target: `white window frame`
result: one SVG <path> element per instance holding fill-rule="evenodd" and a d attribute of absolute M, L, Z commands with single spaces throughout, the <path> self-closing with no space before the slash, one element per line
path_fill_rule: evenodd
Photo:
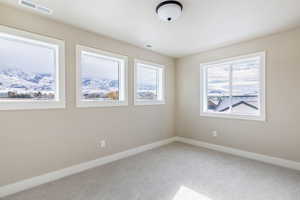
<path fill-rule="evenodd" d="M 265 52 L 260 52 L 241 56 L 230 58 L 225 59 L 212 62 L 204 63 L 200 64 L 200 116 L 209 117 L 225 118 L 234 119 L 253 120 L 262 121 L 266 121 L 266 109 L 265 88 L 265 78 L 266 80 L 265 74 L 266 56 L 266 52 L 264 51 Z M 253 58 L 254 57 L 260 57 L 260 86 L 259 97 L 260 111 L 259 115 L 246 115 L 227 113 L 219 113 L 207 112 L 207 104 L 206 106 L 207 98 L 207 78 L 206 69 L 215 65 L 222 64 L 231 63 L 238 60 L 247 59 Z"/>
<path fill-rule="evenodd" d="M 76 106 L 80 108 L 81 107 L 102 107 L 123 106 L 127 106 L 128 104 L 128 57 L 94 48 L 81 45 L 76 45 L 76 78 Z M 87 52 L 93 54 L 94 54 L 99 57 L 108 58 L 108 59 L 123 63 L 120 67 L 121 69 L 119 73 L 119 81 L 122 83 L 118 83 L 122 86 L 120 86 L 123 93 L 122 95 L 124 99 L 125 100 L 106 100 L 102 101 L 94 100 L 82 100 L 81 97 L 81 52 Z M 119 95 L 120 93 L 121 91 L 119 91 Z"/>
<path fill-rule="evenodd" d="M 61 40 L 56 39 L 40 35 L 3 26 L 0 25 L 0 37 L 8 37 L 22 40 L 29 43 L 34 44 L 51 47 L 56 49 L 56 56 L 55 54 L 56 59 L 55 80 L 56 85 L 55 100 L 33 100 L 32 99 L 26 100 L 0 100 L 0 110 L 15 110 L 38 109 L 48 109 L 65 108 L 65 42 Z"/>
<path fill-rule="evenodd" d="M 134 105 L 157 105 L 164 104 L 166 103 L 165 98 L 166 100 L 165 93 L 166 75 L 165 70 L 165 66 L 163 65 L 150 62 L 142 60 L 136 59 L 134 61 Z M 160 70 L 161 73 L 158 74 L 159 78 L 158 85 L 160 91 L 158 91 L 160 94 L 160 100 L 138 100 L 137 97 L 138 85 L 137 87 L 138 75 L 137 71 L 138 69 L 138 65 L 141 64 L 149 66 L 149 68 L 154 68 L 152 69 Z"/>

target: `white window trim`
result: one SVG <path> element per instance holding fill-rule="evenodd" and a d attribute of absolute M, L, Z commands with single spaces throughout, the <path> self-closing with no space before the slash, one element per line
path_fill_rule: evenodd
<path fill-rule="evenodd" d="M 161 105 L 166 103 L 165 99 L 166 99 L 165 89 L 166 85 L 166 79 L 165 66 L 163 65 L 138 59 L 135 59 L 134 62 L 134 105 Z M 160 68 L 162 70 L 161 79 L 162 77 L 162 82 L 160 87 L 162 95 L 162 100 L 148 100 L 150 101 L 144 100 L 137 100 L 136 95 L 137 97 L 137 89 L 138 91 L 137 82 L 137 72 L 138 64 L 142 64 L 152 66 L 156 68 Z"/>
<path fill-rule="evenodd" d="M 56 90 L 55 100 L 9 100 L 5 101 L 1 100 L 0 103 L 0 110 L 15 110 L 38 109 L 48 109 L 65 108 L 65 45 L 64 41 L 44 36 L 28 32 L 15 29 L 0 25 L 0 34 L 14 37 L 19 38 L 25 41 L 29 41 L 31 43 L 51 45 L 54 45 L 58 47 L 58 54 L 55 56 L 58 57 L 56 63 L 55 76 L 56 86 Z"/>
<path fill-rule="evenodd" d="M 241 56 L 229 58 L 211 62 L 205 63 L 200 64 L 200 116 L 209 117 L 223 118 L 234 119 L 250 120 L 261 121 L 266 121 L 266 99 L 265 95 L 266 93 L 265 84 L 266 76 L 265 72 L 266 60 L 266 52 L 264 51 L 260 52 Z M 250 58 L 252 57 L 260 57 L 261 61 L 260 72 L 260 90 L 259 94 L 260 104 L 260 113 L 258 116 L 254 115 L 244 115 L 228 113 L 229 114 L 223 113 L 215 113 L 205 112 L 204 109 L 204 102 L 205 104 L 207 98 L 206 93 L 207 89 L 206 88 L 206 77 L 207 77 L 205 73 L 206 72 L 206 68 L 212 65 L 220 64 L 237 60 Z"/>
<path fill-rule="evenodd" d="M 121 55 L 105 51 L 103 51 L 99 49 L 89 47 L 81 45 L 76 45 L 76 105 L 78 108 L 97 107 L 104 107 L 123 106 L 127 106 L 128 104 L 128 57 L 126 56 Z M 112 101 L 106 100 L 108 101 L 85 100 L 81 100 L 81 52 L 84 51 L 94 53 L 104 57 L 114 58 L 117 60 L 123 60 L 124 62 L 124 80 L 121 80 L 124 88 L 124 101 L 118 101 L 110 100 Z"/>

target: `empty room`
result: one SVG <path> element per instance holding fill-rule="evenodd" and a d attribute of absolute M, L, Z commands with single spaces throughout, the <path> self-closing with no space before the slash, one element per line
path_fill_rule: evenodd
<path fill-rule="evenodd" d="M 294 0 L 170 0 L 0 0 L 0 200 L 300 200 L 300 0 Z"/>

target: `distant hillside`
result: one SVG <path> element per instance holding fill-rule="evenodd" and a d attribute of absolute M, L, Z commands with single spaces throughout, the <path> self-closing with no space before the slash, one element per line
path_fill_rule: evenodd
<path fill-rule="evenodd" d="M 53 77 L 49 74 L 43 73 L 37 73 L 25 72 L 19 69 L 15 68 L 11 69 L 0 70 L 0 90 L 16 90 L 14 91 L 23 90 L 44 91 L 53 91 L 55 86 L 54 83 Z"/>
<path fill-rule="evenodd" d="M 54 78 L 51 74 L 47 73 L 39 73 L 25 72 L 18 68 L 10 68 L 6 69 L 0 70 L 0 93 L 8 93 L 9 91 L 13 91 L 19 93 L 33 92 L 37 91 L 44 92 L 53 92 L 55 89 L 55 83 Z M 92 91 L 116 91 L 119 87 L 119 80 L 102 79 L 98 79 L 94 78 L 84 77 L 82 80 L 82 87 L 83 91 L 87 92 Z M 156 86 L 144 84 L 146 85 L 140 85 L 139 88 L 141 90 L 154 90 Z"/>

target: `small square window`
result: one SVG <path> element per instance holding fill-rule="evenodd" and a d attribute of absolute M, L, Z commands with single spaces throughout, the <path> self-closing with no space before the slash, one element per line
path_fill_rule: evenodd
<path fill-rule="evenodd" d="M 135 104 L 138 105 L 165 104 L 164 89 L 165 81 L 164 66 L 143 61 L 137 60 L 135 62 Z"/>
<path fill-rule="evenodd" d="M 0 109 L 6 110 L 13 109 L 37 109 L 60 108 L 65 108 L 65 98 L 64 89 L 65 85 L 64 74 L 65 67 L 64 58 L 64 42 L 59 40 L 38 35 L 1 26 L 0 27 Z"/>
<path fill-rule="evenodd" d="M 235 118 L 240 119 L 265 120 L 265 52 L 245 56 L 204 64 L 201 65 L 201 106 L 200 115 L 205 116 L 218 117 Z"/>
<path fill-rule="evenodd" d="M 91 48 L 77 45 L 77 50 L 77 95 L 77 106 L 82 107 L 114 106 L 124 105 L 128 105 L 127 96 L 127 57 Z"/>

